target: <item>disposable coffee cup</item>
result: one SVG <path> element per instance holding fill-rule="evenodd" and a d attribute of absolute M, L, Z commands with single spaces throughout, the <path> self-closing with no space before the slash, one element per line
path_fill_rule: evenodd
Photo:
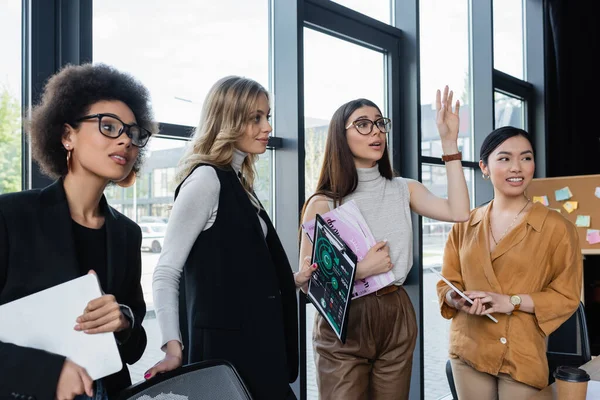
<path fill-rule="evenodd" d="M 567 366 L 558 366 L 553 375 L 555 379 L 557 390 L 558 400 L 585 400 L 587 391 L 588 382 L 590 378 L 589 374 L 584 370 L 579 368 Z"/>

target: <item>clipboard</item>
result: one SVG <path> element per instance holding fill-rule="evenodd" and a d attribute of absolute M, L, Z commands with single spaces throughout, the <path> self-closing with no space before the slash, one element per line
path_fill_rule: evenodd
<path fill-rule="evenodd" d="M 357 257 L 339 236 L 325 221 L 321 216 L 317 213 L 314 230 L 314 239 L 311 263 L 317 263 L 318 267 L 312 275 L 308 285 L 307 297 L 327 322 L 341 342 L 345 343 L 348 319 L 357 264 Z"/>
<path fill-rule="evenodd" d="M 76 318 L 82 314 L 88 302 L 103 295 L 97 277 L 91 273 L 10 302 L 0 306 L 0 340 L 20 346 L 34 348 L 65 356 L 85 369 L 94 381 L 122 370 L 122 362 L 113 333 L 87 334 L 81 331 L 75 331 Z"/>

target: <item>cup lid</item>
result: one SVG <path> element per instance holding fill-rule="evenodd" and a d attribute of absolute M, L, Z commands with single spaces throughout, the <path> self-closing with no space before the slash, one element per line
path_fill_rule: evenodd
<path fill-rule="evenodd" d="M 574 382 L 586 382 L 590 380 L 589 374 L 583 369 L 569 366 L 558 366 L 553 374 L 555 379 L 559 379 L 563 381 Z"/>

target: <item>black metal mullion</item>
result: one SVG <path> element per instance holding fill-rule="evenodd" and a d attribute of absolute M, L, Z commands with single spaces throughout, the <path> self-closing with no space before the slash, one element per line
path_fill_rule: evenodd
<path fill-rule="evenodd" d="M 92 55 L 92 0 L 25 0 L 24 12 L 29 13 L 24 16 L 26 24 L 25 30 L 28 49 L 24 56 L 26 71 L 23 99 L 23 104 L 27 109 L 39 103 L 44 86 L 49 78 L 67 64 L 79 64 L 91 61 Z M 42 174 L 38 165 L 34 161 L 29 162 L 28 145 L 24 142 L 23 147 L 26 152 L 23 158 L 27 164 L 23 170 L 31 169 L 31 188 L 37 188 L 46 186 L 53 181 Z"/>
<path fill-rule="evenodd" d="M 526 100 L 531 99 L 534 90 L 534 86 L 530 83 L 514 77 L 503 72 L 498 70 L 494 69 L 492 78 L 493 86 L 495 90 L 499 90 L 510 94 L 515 95 Z"/>

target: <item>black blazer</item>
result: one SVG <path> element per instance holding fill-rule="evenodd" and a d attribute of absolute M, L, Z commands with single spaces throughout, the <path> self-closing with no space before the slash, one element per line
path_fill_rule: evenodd
<path fill-rule="evenodd" d="M 7 194 L 0 196 L 0 305 L 48 288 L 80 276 L 80 269 L 77 262 L 72 231 L 72 221 L 62 182 L 62 179 L 41 190 L 33 190 Z M 135 318 L 135 324 L 128 332 L 118 333 L 122 343 L 118 346 L 123 363 L 132 364 L 141 358 L 146 346 L 146 335 L 142 323 L 146 310 L 140 281 L 141 275 L 141 232 L 138 225 L 109 206 L 103 196 L 101 201 L 107 234 L 107 287 L 103 288 L 105 293 L 114 295 L 118 303 L 130 306 Z M 0 341 L 0 398 L 54 399 L 59 377 L 65 357 L 34 349 L 21 347 Z M 121 371 L 103 379 L 109 395 L 115 394 L 131 384 L 128 370 L 125 364 Z"/>

